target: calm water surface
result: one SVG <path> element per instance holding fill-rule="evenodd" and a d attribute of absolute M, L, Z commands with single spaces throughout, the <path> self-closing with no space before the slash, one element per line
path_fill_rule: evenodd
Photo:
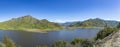
<path fill-rule="evenodd" d="M 35 47 L 37 45 L 46 45 L 51 46 L 52 44 L 53 43 L 58 40 L 63 40 L 67 42 L 71 42 L 74 38 L 83 38 L 92 39 L 99 31 L 100 30 L 102 29 L 100 28 L 76 28 L 72 29 L 73 28 L 66 30 L 52 31 L 47 32 L 49 33 L 39 33 L 31 32 L 17 31 L 4 30 L 0 30 L 0 41 L 2 41 L 4 35 L 8 35 L 8 37 L 10 37 L 13 41 L 14 39 L 14 43 L 15 41 L 17 45 L 18 44 L 22 46 L 23 47 Z"/>

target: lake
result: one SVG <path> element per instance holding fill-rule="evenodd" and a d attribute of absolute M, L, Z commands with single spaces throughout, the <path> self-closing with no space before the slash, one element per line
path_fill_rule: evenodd
<path fill-rule="evenodd" d="M 63 40 L 67 42 L 71 42 L 74 38 L 83 38 L 92 39 L 99 31 L 100 30 L 102 29 L 100 28 L 73 28 L 69 29 L 65 29 L 56 31 L 52 30 L 54 31 L 49 31 L 48 33 L 44 33 L 32 32 L 19 31 L 5 30 L 0 30 L 0 41 L 2 41 L 4 35 L 6 35 L 13 40 L 14 40 L 15 43 L 23 47 L 35 47 L 37 45 L 46 45 L 50 47 L 54 42 L 59 40 Z"/>

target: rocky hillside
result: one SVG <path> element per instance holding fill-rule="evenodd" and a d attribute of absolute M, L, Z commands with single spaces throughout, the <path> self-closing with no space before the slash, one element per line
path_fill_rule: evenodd
<path fill-rule="evenodd" d="M 120 30 L 118 31 L 117 31 L 108 36 L 102 40 L 100 40 L 96 42 L 94 47 L 120 47 Z"/>

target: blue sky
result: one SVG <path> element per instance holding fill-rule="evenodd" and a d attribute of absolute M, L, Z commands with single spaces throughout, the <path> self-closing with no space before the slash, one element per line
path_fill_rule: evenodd
<path fill-rule="evenodd" d="M 15 18 L 27 15 L 31 15 L 36 18 L 39 19 L 48 19 L 49 21 L 56 22 L 64 22 L 77 21 L 81 21 L 91 18 L 99 18 L 107 20 L 115 20 L 120 21 L 120 1 L 118 0 L 0 0 L 0 22 L 8 20 L 12 18 Z"/>

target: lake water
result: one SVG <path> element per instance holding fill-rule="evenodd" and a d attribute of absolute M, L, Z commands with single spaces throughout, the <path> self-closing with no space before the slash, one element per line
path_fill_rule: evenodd
<path fill-rule="evenodd" d="M 74 38 L 83 38 L 92 39 L 99 31 L 100 30 L 102 29 L 100 28 L 76 28 L 72 29 L 73 28 L 66 30 L 51 31 L 50 31 L 47 33 L 41 33 L 31 32 L 17 31 L 4 30 L 0 30 L 0 41 L 2 41 L 4 35 L 6 35 L 13 40 L 15 41 L 13 42 L 17 42 L 15 43 L 23 47 L 35 47 L 37 45 L 44 45 L 51 46 L 54 42 L 59 40 L 63 40 L 67 42 L 71 42 Z"/>

